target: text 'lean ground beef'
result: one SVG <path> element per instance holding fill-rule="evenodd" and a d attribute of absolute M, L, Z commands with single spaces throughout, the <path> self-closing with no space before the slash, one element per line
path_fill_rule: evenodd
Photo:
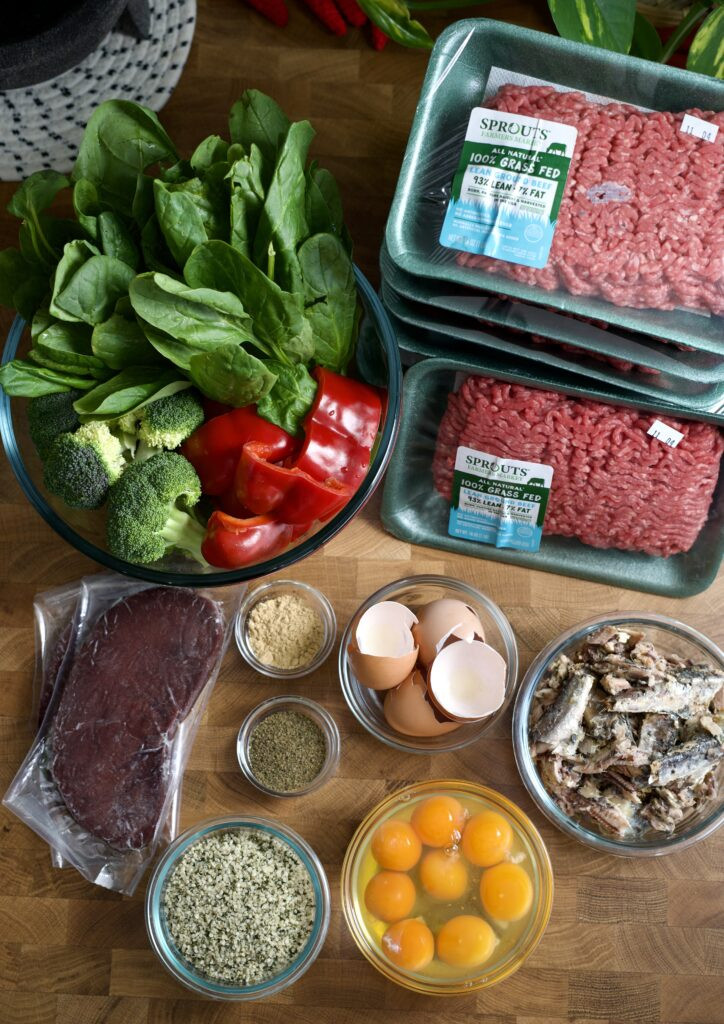
<path fill-rule="evenodd" d="M 573 125 L 578 134 L 547 265 L 536 269 L 468 253 L 459 253 L 457 262 L 548 290 L 561 289 L 577 295 L 600 296 L 617 305 L 665 309 L 684 307 L 720 314 L 724 313 L 724 114 L 693 110 L 680 113 L 644 112 L 624 103 L 593 104 L 580 93 L 559 91 L 550 86 L 505 86 L 485 105 L 493 109 Z M 685 112 L 720 127 L 713 143 L 680 130 Z"/>
<path fill-rule="evenodd" d="M 223 645 L 224 629 L 220 610 L 214 602 L 189 590 L 177 588 L 148 588 L 113 604 L 93 625 L 75 655 L 58 704 L 52 728 L 52 775 L 70 814 L 87 831 L 118 849 L 139 849 L 152 841 L 172 779 L 171 764 L 174 737 L 180 723 L 186 718 L 215 667 Z"/>
<path fill-rule="evenodd" d="M 551 465 L 554 473 L 543 533 L 574 537 L 593 547 L 634 550 L 664 557 L 690 549 L 707 519 L 718 476 L 724 440 L 719 429 L 711 424 L 665 418 L 667 423 L 685 436 L 675 449 L 648 435 L 654 414 L 477 376 L 469 376 L 456 393 L 451 394 L 438 433 L 432 471 L 436 490 L 450 500 L 456 451 L 461 445 L 496 456 Z"/>

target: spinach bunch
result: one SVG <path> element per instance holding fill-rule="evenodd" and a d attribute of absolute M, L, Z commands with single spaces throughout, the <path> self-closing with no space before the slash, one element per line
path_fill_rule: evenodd
<path fill-rule="evenodd" d="M 207 397 L 235 406 L 257 403 L 260 414 L 294 434 L 315 397 L 316 385 L 309 371 L 315 363 L 343 373 L 353 354 L 359 324 L 356 287 L 339 192 L 332 174 L 307 159 L 314 132 L 308 121 L 292 123 L 272 99 L 250 89 L 230 109 L 228 141 L 215 134 L 203 140 L 188 159 L 181 158 L 155 114 L 131 102 L 112 100 L 99 105 L 88 122 L 71 179 L 50 170 L 34 174 L 21 185 L 7 209 L 21 220 L 18 248 L 0 253 L 0 302 L 15 308 L 31 325 L 32 345 L 26 360 L 16 360 L 0 369 L 0 385 L 9 395 L 27 397 L 73 389 L 85 392 L 74 404 L 82 419 L 113 419 L 150 400 L 194 384 Z M 75 219 L 54 218 L 47 211 L 58 195 L 71 190 Z"/>

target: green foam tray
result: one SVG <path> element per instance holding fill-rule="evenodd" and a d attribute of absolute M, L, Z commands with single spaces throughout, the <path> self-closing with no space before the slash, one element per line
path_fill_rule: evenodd
<path fill-rule="evenodd" d="M 480 289 L 598 319 L 631 330 L 696 347 L 706 342 L 723 342 L 724 318 L 676 310 L 668 311 L 619 307 L 602 299 L 572 295 L 562 290 L 548 291 L 456 263 L 456 253 L 439 245 L 438 239 L 447 204 L 449 189 L 458 161 L 471 108 L 481 104 L 490 70 L 494 66 L 568 87 L 653 109 L 678 111 L 690 108 L 719 111 L 724 105 L 724 85 L 714 78 L 581 44 L 488 19 L 469 19 L 456 22 L 441 34 L 432 51 L 386 229 L 386 242 L 393 264 L 413 276 Z"/>
<path fill-rule="evenodd" d="M 690 552 L 665 558 L 614 549 L 597 549 L 570 538 L 544 536 L 539 552 L 531 553 L 493 547 L 447 535 L 449 505 L 433 487 L 432 460 L 438 426 L 458 373 L 480 373 L 509 381 L 656 412 L 687 417 L 687 413 L 676 406 L 645 400 L 639 401 L 613 388 L 591 388 L 571 375 L 537 367 L 534 372 L 492 354 L 473 363 L 462 359 L 427 358 L 411 367 L 404 377 L 402 421 L 398 442 L 387 473 L 382 506 L 382 523 L 391 534 L 406 541 L 467 555 L 682 599 L 705 590 L 714 581 L 724 555 L 724 461 L 709 518 Z M 688 418 L 724 424 L 724 416 L 692 415 Z"/>
<path fill-rule="evenodd" d="M 479 328 L 467 327 L 438 318 L 433 320 L 426 307 L 416 307 L 396 294 L 383 282 L 380 294 L 395 329 L 402 361 L 409 365 L 409 355 L 463 357 L 474 363 L 481 349 L 507 354 L 511 359 L 528 361 L 579 375 L 595 386 L 616 387 L 656 400 L 679 405 L 692 412 L 724 412 L 724 382 L 703 384 L 662 373 L 647 373 L 635 370 L 622 370 L 585 355 L 547 349 L 507 334 L 504 338 Z"/>

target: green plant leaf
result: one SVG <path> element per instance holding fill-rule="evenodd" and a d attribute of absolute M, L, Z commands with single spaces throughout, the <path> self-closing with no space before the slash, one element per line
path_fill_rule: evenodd
<path fill-rule="evenodd" d="M 73 390 L 86 390 L 94 385 L 92 378 L 74 376 L 22 360 L 17 359 L 0 366 L 0 387 L 10 397 L 34 398 L 42 395 Z"/>
<path fill-rule="evenodd" d="M 327 169 L 318 167 L 315 161 L 311 163 L 306 173 L 305 213 L 310 236 L 324 232 L 338 235 L 346 242 L 346 238 L 342 203 L 337 183 L 334 177 Z"/>
<path fill-rule="evenodd" d="M 103 254 L 119 260 L 135 270 L 139 267 L 140 254 L 131 233 L 125 222 L 114 211 L 103 211 L 97 216 L 98 236 L 98 241 Z"/>
<path fill-rule="evenodd" d="M 656 29 L 652 23 L 636 10 L 633 37 L 630 51 L 631 55 L 658 62 L 661 58 L 663 50 L 662 42 Z"/>
<path fill-rule="evenodd" d="M 109 317 L 118 299 L 126 293 L 134 275 L 133 269 L 123 262 L 113 257 L 98 254 L 98 250 L 90 243 L 80 240 L 76 240 L 66 245 L 60 262 L 56 270 L 50 307 L 50 312 L 59 319 L 70 321 L 81 321 L 93 325 L 101 322 Z"/>
<path fill-rule="evenodd" d="M 79 234 L 77 225 L 67 221 L 60 222 L 43 216 L 43 211 L 52 204 L 58 192 L 69 185 L 68 179 L 63 175 L 51 170 L 42 170 L 30 175 L 17 189 L 7 206 L 9 212 L 23 221 L 20 231 L 20 246 L 24 256 L 31 262 L 35 260 L 51 269 L 57 261 L 70 231 Z"/>
<path fill-rule="evenodd" d="M 694 38 L 690 47 L 687 62 L 688 70 L 712 76 L 718 79 L 724 79 L 724 6 L 717 6 L 704 20 Z"/>
<path fill-rule="evenodd" d="M 277 377 L 272 389 L 257 403 L 257 411 L 259 415 L 280 427 L 288 433 L 294 436 L 298 434 L 303 419 L 313 404 L 317 388 L 316 382 L 311 376 L 305 366 L 299 364 L 293 367 L 269 360 L 266 365 Z"/>
<path fill-rule="evenodd" d="M 196 352 L 211 349 L 223 344 L 241 344 L 255 341 L 251 319 L 238 298 L 229 292 L 206 288 L 193 289 L 175 279 L 159 273 L 147 273 L 134 278 L 129 289 L 131 303 L 144 328 L 148 324 L 162 334 L 146 332 L 150 342 L 167 358 L 183 369 L 188 371 L 191 358 Z"/>
<path fill-rule="evenodd" d="M 275 383 L 276 376 L 262 361 L 238 346 L 226 344 L 217 347 L 212 351 L 194 354 L 190 361 L 189 376 L 198 389 L 207 397 L 227 405 L 241 407 L 256 403 L 266 395 Z"/>
<path fill-rule="evenodd" d="M 173 276 L 179 273 L 179 269 L 169 249 L 158 223 L 155 213 L 153 213 L 146 222 L 141 232 L 141 250 L 146 269 L 150 271 L 154 271 Z"/>
<path fill-rule="evenodd" d="M 622 53 L 628 53 L 631 46 L 634 29 L 635 3 L 631 0 L 547 0 L 550 11 L 559 34 L 567 39 L 588 44 Z"/>
<path fill-rule="evenodd" d="M 271 247 L 276 255 L 274 279 L 285 291 L 297 291 L 301 282 L 296 253 L 297 246 L 309 235 L 305 214 L 305 166 L 308 150 L 314 136 L 314 131 L 308 121 L 300 121 L 290 126 L 279 154 L 260 215 L 258 227 L 254 243 L 254 262 L 263 267 Z"/>
<path fill-rule="evenodd" d="M 202 176 L 213 165 L 219 162 L 227 160 L 229 144 L 218 135 L 211 135 L 202 141 L 196 148 L 190 158 L 190 167 L 195 175 Z"/>
<path fill-rule="evenodd" d="M 312 356 L 314 349 L 312 331 L 304 316 L 303 304 L 300 296 L 283 291 L 258 268 L 250 259 L 227 243 L 219 241 L 210 241 L 195 248 L 184 268 L 184 277 L 192 288 L 213 288 L 236 295 L 252 319 L 256 346 L 269 356 L 286 364 L 307 362 Z"/>
<path fill-rule="evenodd" d="M 432 49 L 433 41 L 423 26 L 418 21 L 411 19 L 408 7 L 400 0 L 358 0 L 359 5 L 368 16 L 372 22 L 394 41 L 403 46 L 413 48 Z"/>
<path fill-rule="evenodd" d="M 334 235 L 323 233 L 311 237 L 299 249 L 299 259 L 305 290 L 306 316 L 311 326 L 314 338 L 314 358 L 316 362 L 337 372 L 344 372 L 353 353 L 356 339 L 356 323 L 357 293 L 352 262 L 341 241 Z"/>
<path fill-rule="evenodd" d="M 99 200 L 123 215 L 132 216 L 140 211 L 143 193 L 148 187 L 142 181 L 144 171 L 155 163 L 179 159 L 174 146 L 155 113 L 135 103 L 124 100 L 107 100 L 96 108 L 86 126 L 72 176 L 74 181 L 84 178 L 92 182 L 96 187 Z"/>
<path fill-rule="evenodd" d="M 121 370 L 133 366 L 159 364 L 162 360 L 162 356 L 151 344 L 133 315 L 129 319 L 115 311 L 107 320 L 93 327 L 91 342 L 92 352 L 106 365 L 114 370 Z"/>
<path fill-rule="evenodd" d="M 231 185 L 230 208 L 230 243 L 241 252 L 250 257 L 261 211 L 265 196 L 263 181 L 263 157 L 257 145 L 252 142 L 249 155 L 239 158 L 231 165 L 228 175 Z"/>
<path fill-rule="evenodd" d="M 249 89 L 244 92 L 239 100 L 232 106 L 229 117 L 229 127 L 232 143 L 243 145 L 245 152 L 250 152 L 252 144 L 257 146 L 270 170 L 274 167 L 278 152 L 287 134 L 291 123 L 279 106 L 272 98 L 254 89 Z"/>
<path fill-rule="evenodd" d="M 29 263 L 17 249 L 9 248 L 0 252 L 0 304 L 16 310 L 29 323 L 50 290 L 49 275 L 33 263 Z"/>
<path fill-rule="evenodd" d="M 198 177 L 176 185 L 169 185 L 156 178 L 154 185 L 155 209 L 159 226 L 174 260 L 182 267 L 196 245 L 211 238 L 228 238 L 229 231 L 228 198 L 219 195 L 218 187 L 211 187 Z"/>
<path fill-rule="evenodd" d="M 74 403 L 74 409 L 80 418 L 107 419 L 115 418 L 140 407 L 150 401 L 185 389 L 191 386 L 189 381 L 183 378 L 173 369 L 161 370 L 157 367 L 143 366 L 141 367 L 129 367 L 86 393 Z"/>
<path fill-rule="evenodd" d="M 91 345 L 91 329 L 86 323 L 52 322 L 34 337 L 34 348 L 42 356 L 53 361 L 56 366 L 62 366 L 65 371 L 82 375 L 98 372 L 103 376 L 107 375 L 104 364 L 93 352 Z"/>

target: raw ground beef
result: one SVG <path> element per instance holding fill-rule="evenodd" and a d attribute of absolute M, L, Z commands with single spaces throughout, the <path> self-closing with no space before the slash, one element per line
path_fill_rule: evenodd
<path fill-rule="evenodd" d="M 574 537 L 593 547 L 642 551 L 652 555 L 667 556 L 689 550 L 706 521 L 717 481 L 724 440 L 718 428 L 710 424 L 665 417 L 665 422 L 685 435 L 675 449 L 646 434 L 656 415 L 479 376 L 468 376 L 456 393 L 451 394 L 438 433 L 432 469 L 436 489 L 450 501 L 456 451 L 462 445 L 500 457 L 541 463 L 554 467 L 552 485 L 543 533 Z"/>
<path fill-rule="evenodd" d="M 561 289 L 577 295 L 600 296 L 617 305 L 663 309 L 682 307 L 724 314 L 724 112 L 714 113 L 693 109 L 682 113 L 644 112 L 623 103 L 594 104 L 580 93 L 559 91 L 552 87 L 506 85 L 486 105 L 490 108 L 573 125 L 578 134 L 548 261 L 544 268 L 536 269 L 468 253 L 458 254 L 457 262 L 548 290 Z M 679 131 L 684 113 L 706 120 L 721 129 L 712 143 Z M 597 201 L 602 185 L 625 186 L 631 197 L 624 201 Z"/>
<path fill-rule="evenodd" d="M 59 700 L 52 727 L 52 775 L 69 812 L 84 829 L 117 849 L 140 849 L 153 839 L 172 779 L 170 770 L 174 736 L 178 727 L 191 710 L 215 666 L 223 645 L 224 630 L 220 610 L 214 602 L 189 590 L 162 587 L 142 590 L 112 605 L 91 628 L 75 656 Z"/>

